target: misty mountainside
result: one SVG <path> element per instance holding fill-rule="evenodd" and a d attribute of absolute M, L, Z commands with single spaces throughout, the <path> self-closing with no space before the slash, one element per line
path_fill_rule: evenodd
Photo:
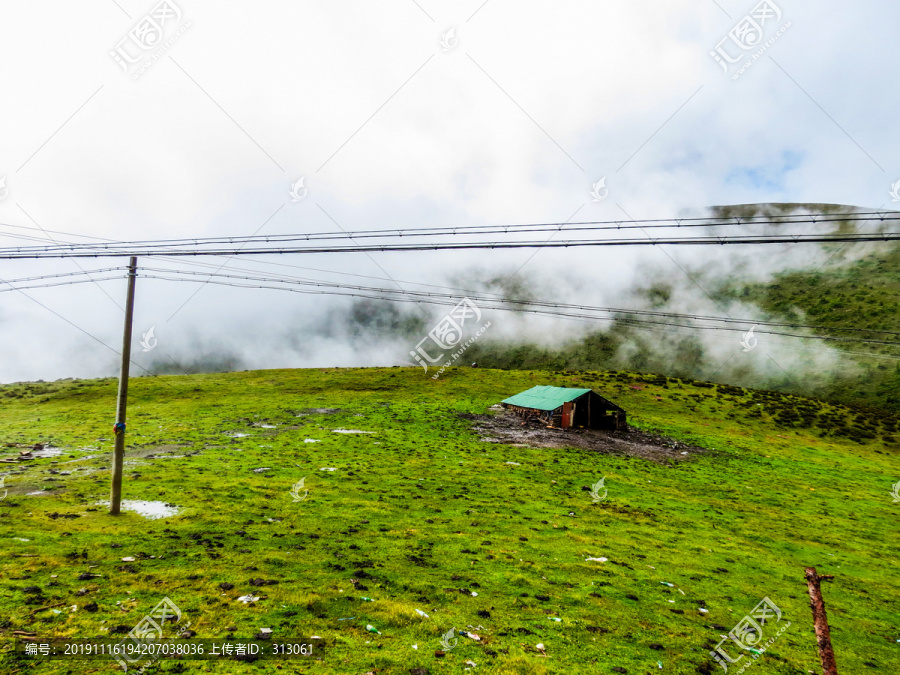
<path fill-rule="evenodd" d="M 868 406 L 896 409 L 900 406 L 900 355 L 890 345 L 862 344 L 855 340 L 838 341 L 785 338 L 776 347 L 760 335 L 758 348 L 748 354 L 741 349 L 741 330 L 726 333 L 733 346 L 730 357 L 719 359 L 711 352 L 708 339 L 689 329 L 664 333 L 630 325 L 624 313 L 602 329 L 588 331 L 585 335 L 554 348 L 528 341 L 502 342 L 487 340 L 475 344 L 467 353 L 466 361 L 477 361 L 480 366 L 509 369 L 621 369 L 796 393 Z M 738 268 L 731 274 L 718 275 L 699 269 L 686 269 L 687 275 L 672 277 L 648 273 L 645 282 L 633 290 L 632 304 L 636 308 L 703 314 L 709 305 L 694 307 L 685 304 L 684 283 L 695 283 L 724 315 L 737 303 L 744 308 L 741 317 L 825 327 L 817 329 L 788 329 L 793 334 L 846 339 L 854 334 L 841 329 L 866 329 L 874 331 L 900 331 L 900 248 L 894 242 L 874 245 L 830 244 L 822 246 L 821 255 L 804 268 L 783 270 L 764 281 L 747 280 Z M 818 204 L 767 204 L 715 207 L 712 213 L 725 219 L 761 215 L 773 217 L 799 212 L 852 213 L 855 207 Z M 816 365 L 815 357 L 828 352 L 832 357 L 825 368 Z M 893 341 L 892 335 L 865 333 L 869 340 Z M 851 231 L 855 224 L 839 222 L 835 231 Z"/>
<path fill-rule="evenodd" d="M 435 276 L 402 282 L 405 288 L 452 290 L 454 299 L 488 297 L 481 322 L 490 321 L 492 327 L 467 348 L 456 364 L 511 370 L 625 370 L 811 396 L 842 403 L 895 410 L 900 406 L 900 355 L 890 343 L 900 328 L 900 248 L 892 242 L 771 244 L 748 246 L 647 246 L 523 254 L 521 260 L 506 257 L 489 266 L 464 262 Z M 324 311 L 313 315 L 289 310 L 264 335 L 242 332 L 241 326 L 216 327 L 216 333 L 137 356 L 152 374 L 183 374 L 291 367 L 417 366 L 410 353 L 447 312 L 447 305 L 365 298 L 330 298 Z M 753 204 L 721 206 L 683 215 L 719 218 L 722 224 L 693 232 L 764 234 L 878 232 L 887 227 L 883 221 L 853 217 L 869 210 L 849 205 L 810 204 Z M 616 309 L 586 320 L 534 314 L 531 309 L 553 308 L 558 302 Z M 725 317 L 733 322 L 712 330 L 694 317 Z M 822 213 L 815 224 L 791 222 L 787 217 Z M 754 348 L 745 351 L 742 336 L 755 327 Z M 505 301 L 516 301 L 515 310 L 489 308 Z M 754 326 L 759 321 L 784 323 L 779 327 Z M 744 223 L 755 216 L 768 222 Z M 230 343 L 218 338 L 233 333 Z"/>

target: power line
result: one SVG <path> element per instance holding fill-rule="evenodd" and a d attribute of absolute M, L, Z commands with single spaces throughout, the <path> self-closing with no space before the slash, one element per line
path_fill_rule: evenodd
<path fill-rule="evenodd" d="M 475 302 L 487 303 L 491 302 L 509 305 L 508 309 L 539 307 L 546 308 L 600 312 L 619 315 L 632 315 L 662 317 L 757 326 L 783 327 L 797 329 L 872 333 L 896 336 L 900 336 L 900 331 L 890 331 L 875 329 L 801 324 L 794 322 L 777 322 L 754 319 L 741 319 L 669 312 L 572 304 L 534 300 L 521 300 L 505 298 L 499 296 L 487 297 L 468 290 L 467 297 Z M 418 298 L 436 298 L 456 302 L 459 296 L 454 294 L 419 291 L 403 291 L 392 288 L 372 286 L 363 286 L 294 277 L 270 275 L 264 276 L 249 276 L 218 273 L 210 275 L 200 272 L 162 268 L 142 267 L 143 272 L 175 273 L 187 276 L 207 276 L 250 281 L 273 282 L 306 286 L 344 289 L 391 294 L 412 295 Z"/>
<path fill-rule="evenodd" d="M 26 247 L 11 249 L 0 249 L 0 259 L 89 258 L 136 256 L 166 256 L 171 257 L 194 256 L 234 256 L 243 255 L 390 252 L 489 249 L 548 248 L 564 248 L 620 246 L 693 245 L 744 245 L 900 241 L 900 232 L 854 234 L 838 233 L 831 234 L 751 235 L 634 239 L 591 239 L 587 240 L 486 242 L 415 244 L 381 244 L 342 246 L 323 246 L 251 248 L 218 248 L 207 250 L 193 248 L 173 249 L 150 246 L 123 248 L 132 245 L 126 242 L 122 247 L 95 248 L 74 246 L 61 248 L 53 247 Z"/>
<path fill-rule="evenodd" d="M 401 302 L 423 302 L 436 305 L 451 306 L 457 304 L 454 298 L 437 294 L 410 292 L 404 294 L 390 289 L 316 283 L 306 285 L 321 288 L 291 288 L 285 281 L 276 286 L 264 285 L 278 281 L 262 281 L 255 283 L 239 283 L 235 281 L 221 281 L 201 273 L 187 273 L 206 276 L 207 280 L 195 282 L 243 288 L 281 290 L 317 295 L 332 295 Z M 485 305 L 481 308 L 530 314 L 613 322 L 639 326 L 656 325 L 686 328 L 697 330 L 735 331 L 732 327 L 687 324 L 631 318 L 627 316 L 617 316 L 603 317 L 574 310 L 556 311 L 550 308 L 557 306 L 547 303 L 545 308 L 512 307 L 494 304 L 496 300 L 472 298 L 474 302 L 482 301 Z M 760 330 L 759 333 L 787 337 L 900 347 L 900 342 L 862 338 L 796 334 L 770 330 Z M 144 278 L 174 281 L 190 281 L 182 277 L 172 277 L 159 274 L 146 274 L 148 270 L 144 268 Z M 683 315 L 669 315 L 678 318 L 690 318 Z M 168 273 L 180 274 L 166 269 Z M 226 277 L 235 275 L 216 275 Z M 597 311 L 608 311 L 601 308 Z"/>

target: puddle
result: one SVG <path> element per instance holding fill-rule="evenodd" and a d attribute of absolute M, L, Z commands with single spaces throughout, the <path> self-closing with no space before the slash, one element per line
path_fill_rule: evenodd
<path fill-rule="evenodd" d="M 314 443 L 321 442 L 320 440 L 308 438 L 303 440 L 306 443 Z"/>
<path fill-rule="evenodd" d="M 161 501 L 121 500 L 121 510 L 134 512 L 148 519 L 154 520 L 176 515 L 180 512 L 180 508 Z M 109 501 L 102 501 L 95 504 L 109 507 Z"/>
<path fill-rule="evenodd" d="M 41 450 L 35 450 L 31 451 L 31 455 L 36 458 L 40 458 L 53 457 L 59 456 L 63 453 L 63 449 L 52 446 L 46 446 Z"/>
<path fill-rule="evenodd" d="M 372 434 L 376 432 L 358 430 L 346 429 L 334 429 L 332 433 L 351 434 Z"/>

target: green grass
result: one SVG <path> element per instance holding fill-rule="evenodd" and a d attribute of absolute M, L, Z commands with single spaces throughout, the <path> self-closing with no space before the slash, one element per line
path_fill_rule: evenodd
<path fill-rule="evenodd" d="M 61 457 L 13 466 L 0 507 L 0 640 L 26 630 L 45 636 L 102 637 L 114 626 L 132 626 L 165 595 L 179 606 L 199 637 L 249 637 L 268 626 L 277 638 L 323 637 L 320 660 L 163 663 L 157 672 L 384 674 L 423 668 L 434 674 L 463 672 L 465 660 L 477 662 L 475 673 L 644 673 L 721 672 L 707 652 L 766 595 L 780 608 L 791 626 L 748 672 L 796 674 L 819 670 L 803 568 L 809 564 L 837 578 L 823 588 L 841 673 L 887 673 L 900 659 L 897 512 L 889 492 L 898 475 L 897 416 L 791 396 L 631 373 L 452 370 L 436 383 L 416 369 L 268 371 L 133 379 L 131 385 L 124 497 L 175 503 L 182 512 L 165 520 L 147 520 L 128 512 L 113 518 L 95 503 L 107 498 L 116 383 L 111 378 L 0 387 L 0 442 L 51 442 L 66 449 Z M 536 449 L 483 443 L 459 413 L 481 413 L 502 398 L 538 384 L 594 387 L 627 409 L 631 424 L 710 449 L 673 466 L 573 449 Z M 55 661 L 39 666 L 0 653 L 0 673 L 114 673 L 113 664 L 100 661 Z M 442 633 L 481 625 L 481 644 L 460 636 L 457 648 L 437 659 Z M 605 476 L 607 498 L 594 505 L 586 488 Z M 155 448 L 174 445 L 182 458 L 145 458 Z M 310 495 L 296 503 L 288 491 L 302 477 Z M 267 597 L 248 607 L 235 599 L 250 592 Z M 339 413 L 296 416 L 307 408 L 338 408 Z M 36 608 L 65 602 L 60 614 Z M 88 582 L 76 579 L 84 571 L 103 575 Z M 260 578 L 278 583 L 254 588 L 248 581 Z M 372 434 L 337 434 L 334 429 L 365 430 Z M 354 591 L 351 577 L 368 588 Z"/>

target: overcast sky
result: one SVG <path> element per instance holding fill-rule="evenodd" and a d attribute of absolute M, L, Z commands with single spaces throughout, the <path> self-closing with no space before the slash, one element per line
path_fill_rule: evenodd
<path fill-rule="evenodd" d="M 120 240 L 191 236 L 266 234 L 444 225 L 553 222 L 674 216 L 720 203 L 821 202 L 894 209 L 890 188 L 900 179 L 896 35 L 900 6 L 882 2 L 700 0 L 655 2 L 393 0 L 385 2 L 98 0 L 75 2 L 5 3 L 0 29 L 3 104 L 0 108 L 0 227 L 2 246 L 34 244 L 11 235 L 72 240 L 56 231 Z M 189 349 L 238 349 L 253 367 L 400 364 L 410 346 L 373 345 L 370 350 L 326 340 L 279 348 L 277 334 L 288 320 L 307 330 L 347 301 L 284 293 L 204 287 L 186 283 L 138 280 L 137 337 L 154 325 L 159 345 L 183 356 Z M 120 281 L 0 293 L 0 381 L 116 374 L 115 350 L 120 348 L 124 284 Z M 567 300 L 615 304 L 615 291 L 639 280 L 648 265 L 674 275 L 724 251 L 678 249 L 679 266 L 658 251 L 561 252 L 457 253 L 292 256 L 275 262 L 336 272 L 463 287 L 467 276 L 520 269 L 521 278 L 580 277 L 592 291 L 568 290 Z M 121 265 L 122 261 L 0 261 L 3 280 Z M 798 252 L 794 261 L 758 249 L 759 267 L 767 272 L 800 264 L 814 254 Z M 359 277 L 295 270 L 308 277 L 361 283 Z M 233 260 L 229 266 L 280 269 Z"/>

